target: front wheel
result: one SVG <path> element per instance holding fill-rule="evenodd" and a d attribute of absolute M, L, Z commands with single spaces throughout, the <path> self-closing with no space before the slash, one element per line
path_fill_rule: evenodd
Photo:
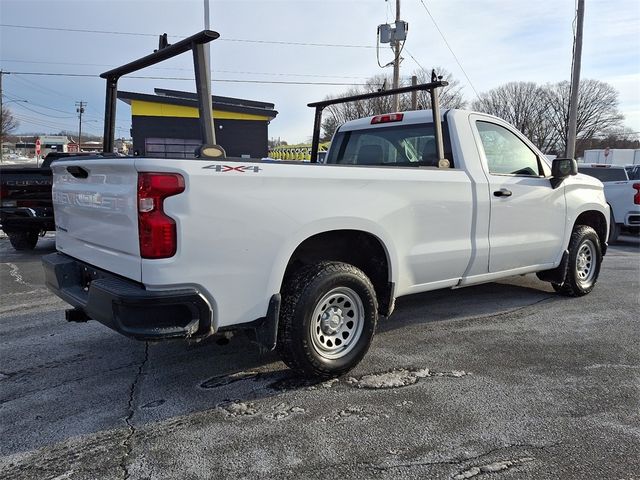
<path fill-rule="evenodd" d="M 377 322 L 377 301 L 374 288 L 367 276 L 359 269 L 349 264 L 337 262 L 321 262 L 301 269 L 285 281 L 278 333 L 278 350 L 284 362 L 291 368 L 311 377 L 328 378 L 342 375 L 357 365 L 367 352 L 374 334 Z"/>
<path fill-rule="evenodd" d="M 588 226 L 577 226 L 574 230 L 572 234 L 569 246 L 569 258 L 566 275 L 564 281 L 561 285 L 554 285 L 554 289 L 559 293 L 566 296 L 576 297 L 588 294 L 594 287 L 597 281 L 601 267 L 602 257 L 600 241 L 598 236 L 594 229 Z"/>
<path fill-rule="evenodd" d="M 33 250 L 37 243 L 39 235 L 39 231 L 23 231 L 21 232 L 15 232 L 7 233 L 10 242 L 14 249 L 18 251 L 29 250 Z"/>

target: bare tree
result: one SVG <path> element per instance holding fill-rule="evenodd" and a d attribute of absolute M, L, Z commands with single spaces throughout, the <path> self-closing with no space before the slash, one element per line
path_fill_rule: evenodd
<path fill-rule="evenodd" d="M 18 120 L 14 117 L 12 113 L 8 108 L 3 105 L 2 108 L 0 126 L 0 142 L 4 142 L 6 136 L 16 129 L 19 125 Z"/>
<path fill-rule="evenodd" d="M 448 109 L 463 109 L 467 106 L 467 102 L 464 98 L 463 91 L 460 81 L 453 77 L 452 73 L 441 67 L 434 67 L 435 73 L 443 78 L 441 79 L 450 83 L 440 91 L 440 102 L 441 108 Z M 419 91 L 417 97 L 418 109 L 431 109 L 431 103 L 430 94 L 425 91 Z M 417 79 L 417 84 L 428 83 L 431 81 L 431 73 L 421 69 L 413 72 Z"/>
<path fill-rule="evenodd" d="M 479 99 L 472 102 L 472 109 L 499 117 L 512 124 L 535 144 L 541 150 L 545 152 L 555 148 L 558 138 L 552 125 L 549 121 L 545 112 L 547 105 L 548 97 L 544 89 L 532 82 L 511 82 L 481 94 Z"/>
<path fill-rule="evenodd" d="M 546 153 L 559 153 L 565 150 L 568 126 L 570 89 L 569 81 L 539 86 L 532 82 L 511 82 L 481 94 L 479 99 L 472 103 L 472 109 L 497 116 L 512 124 L 526 136 L 541 150 Z M 610 84 L 596 80 L 585 80 L 580 83 L 578 103 L 578 138 L 583 140 L 603 135 L 608 130 L 621 126 L 623 117 L 618 110 L 618 93 Z"/>
<path fill-rule="evenodd" d="M 323 139 L 328 140 L 332 137 L 335 131 L 341 124 L 354 119 L 390 112 L 391 108 L 392 102 L 390 97 L 381 97 L 355 102 L 350 102 L 328 106 L 324 110 L 324 120 L 322 124 L 323 132 Z M 375 92 L 382 90 L 387 85 L 391 85 L 391 78 L 383 75 L 377 75 L 368 79 L 363 86 L 351 88 L 342 94 L 336 97 L 327 96 L 326 99 L 346 97 Z"/>
<path fill-rule="evenodd" d="M 621 127 L 624 118 L 618 109 L 618 92 L 614 87 L 607 83 L 598 80 L 588 79 L 580 82 L 578 97 L 577 139 L 587 139 L 602 135 L 609 130 Z M 569 110 L 570 84 L 567 80 L 558 83 L 545 86 L 546 97 L 547 115 L 558 141 L 557 150 L 564 151 L 567 141 Z"/>
<path fill-rule="evenodd" d="M 322 141 L 329 141 L 338 127 L 345 122 L 359 118 L 392 112 L 392 100 L 391 95 L 377 98 L 328 106 L 324 111 L 324 119 L 322 125 Z M 466 102 L 462 95 L 462 88 L 457 80 L 447 71 L 438 67 L 435 71 L 450 83 L 442 90 L 440 99 L 442 108 L 464 108 Z M 392 83 L 391 76 L 377 75 L 368 79 L 363 86 L 351 88 L 339 97 L 344 97 L 376 92 L 388 88 Z M 431 109 L 431 102 L 429 93 L 420 91 L 418 95 L 418 104 L 420 109 Z M 399 111 L 406 111 L 411 109 L 411 94 L 399 95 Z M 414 73 L 418 78 L 418 83 L 430 83 L 430 73 L 420 70 Z M 403 79 L 400 86 L 406 86 L 410 84 L 407 79 Z M 325 97 L 328 99 L 337 97 Z"/>

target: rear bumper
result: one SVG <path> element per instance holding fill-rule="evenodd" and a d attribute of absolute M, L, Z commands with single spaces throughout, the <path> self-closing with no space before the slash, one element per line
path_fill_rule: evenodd
<path fill-rule="evenodd" d="M 55 229 L 55 225 L 53 213 L 53 208 L 45 207 L 2 207 L 0 210 L 0 222 L 4 231 L 7 232 L 31 230 L 42 230 L 51 231 Z"/>
<path fill-rule="evenodd" d="M 106 272 L 79 261 L 61 253 L 53 253 L 42 258 L 47 287 L 61 298 L 91 319 L 96 320 L 114 330 L 127 336 L 142 340 L 153 340 L 207 336 L 212 333 L 212 309 L 208 301 L 194 288 L 185 288 L 163 291 L 147 291 L 143 285 Z"/>
<path fill-rule="evenodd" d="M 625 226 L 632 227 L 636 227 L 640 226 L 640 213 L 639 213 L 633 212 L 635 213 L 629 213 L 626 215 L 625 222 Z"/>

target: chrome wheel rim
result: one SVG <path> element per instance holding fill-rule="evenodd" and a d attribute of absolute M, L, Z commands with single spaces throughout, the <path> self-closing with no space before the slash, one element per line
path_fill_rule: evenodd
<path fill-rule="evenodd" d="M 318 302 L 315 308 L 309 325 L 312 344 L 317 353 L 324 358 L 332 360 L 341 358 L 348 354 L 354 348 L 362 334 L 364 323 L 364 306 L 358 294 L 352 289 L 345 287 L 339 287 L 331 290 Z"/>
<path fill-rule="evenodd" d="M 596 254 L 596 249 L 594 244 L 591 240 L 587 240 L 580 245 L 576 258 L 575 272 L 577 281 L 582 288 L 588 288 L 593 282 L 595 276 L 597 259 Z"/>

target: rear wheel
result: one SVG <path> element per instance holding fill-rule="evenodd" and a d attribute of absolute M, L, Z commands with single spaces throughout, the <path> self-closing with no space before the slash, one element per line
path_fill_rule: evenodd
<path fill-rule="evenodd" d="M 14 249 L 18 251 L 29 250 L 33 250 L 37 243 L 39 235 L 39 231 L 24 231 L 22 232 L 15 232 L 7 233 L 10 242 Z"/>
<path fill-rule="evenodd" d="M 566 275 L 564 281 L 561 285 L 553 284 L 554 289 L 562 295 L 576 297 L 588 294 L 594 287 L 597 281 L 601 265 L 602 257 L 601 248 L 599 238 L 594 229 L 588 226 L 577 226 L 574 230 L 572 234 L 569 246 L 569 258 Z"/>
<path fill-rule="evenodd" d="M 377 320 L 377 302 L 374 289 L 368 277 L 360 270 L 349 264 L 337 262 L 323 262 L 300 269 L 285 282 L 278 334 L 278 350 L 284 362 L 293 369 L 311 377 L 329 378 L 344 374 L 357 365 L 367 352 L 375 331 Z"/>

